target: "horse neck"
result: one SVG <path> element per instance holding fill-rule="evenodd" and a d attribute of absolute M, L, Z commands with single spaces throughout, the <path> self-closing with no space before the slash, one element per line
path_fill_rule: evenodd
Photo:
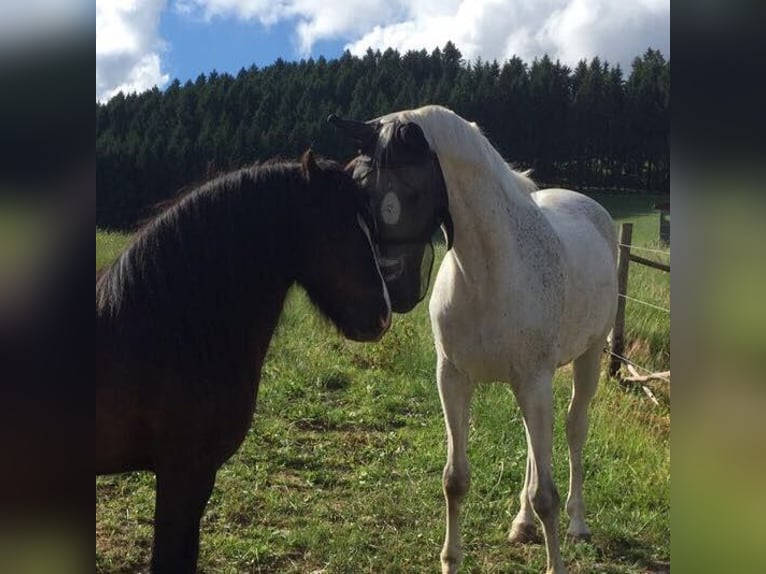
<path fill-rule="evenodd" d="M 454 226 L 454 238 L 453 254 L 464 273 L 476 281 L 494 269 L 507 269 L 508 265 L 498 266 L 488 265 L 499 253 L 513 267 L 513 261 L 520 258 L 519 229 L 520 222 L 533 220 L 543 216 L 522 183 L 505 165 L 499 166 L 469 164 L 461 160 L 452 161 L 440 159 L 448 193 L 450 210 Z"/>
<path fill-rule="evenodd" d="M 469 272 L 477 279 L 496 267 L 486 264 L 500 254 L 513 265 L 515 259 L 520 257 L 518 241 L 520 234 L 517 228 L 525 221 L 533 221 L 544 217 L 530 195 L 532 184 L 513 171 L 477 126 L 438 106 L 427 106 L 413 112 L 413 120 L 420 122 L 428 136 L 429 143 L 439 158 L 447 189 L 450 213 L 454 227 L 453 255 L 465 272 Z"/>

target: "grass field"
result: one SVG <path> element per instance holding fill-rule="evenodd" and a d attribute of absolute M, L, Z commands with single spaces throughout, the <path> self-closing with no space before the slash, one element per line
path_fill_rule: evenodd
<path fill-rule="evenodd" d="M 425 303 L 406 316 L 395 316 L 394 325 L 379 345 L 364 345 L 346 341 L 314 313 L 303 293 L 297 288 L 290 295 L 264 367 L 257 410 L 250 433 L 240 449 L 219 471 L 216 486 L 203 518 L 199 572 L 308 573 L 436 572 L 443 535 L 442 469 L 446 452 L 442 417 L 434 377 L 435 357 Z M 592 543 L 563 545 L 563 555 L 571 573 L 627 573 L 664 572 L 670 561 L 670 484 L 669 405 L 658 408 L 641 395 L 626 392 L 613 382 L 603 380 L 591 411 L 591 435 L 585 452 L 586 498 Z M 464 572 L 501 573 L 543 572 L 546 552 L 542 546 L 510 547 L 504 540 L 516 509 L 525 466 L 526 452 L 522 420 L 508 387 L 494 384 L 479 387 L 473 401 L 469 451 L 473 480 L 463 513 Z M 154 476 L 145 472 L 96 479 L 96 571 L 106 573 L 146 571 L 151 549 Z M 661 311 L 628 302 L 627 319 L 630 357 L 649 368 L 669 368 L 669 316 Z M 657 247 L 657 213 L 651 210 L 651 197 L 598 197 L 619 221 L 634 222 L 634 244 Z M 571 377 L 570 368 L 563 368 L 555 377 L 556 403 L 555 475 L 562 497 L 566 494 L 567 462 L 563 424 Z M 669 278 L 663 273 L 636 265 L 631 267 L 630 295 L 669 309 Z M 97 268 L 116 255 L 128 240 L 123 234 L 96 232 Z"/>

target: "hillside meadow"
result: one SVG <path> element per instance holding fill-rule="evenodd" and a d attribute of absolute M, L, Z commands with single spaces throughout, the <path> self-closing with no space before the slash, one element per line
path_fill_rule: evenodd
<path fill-rule="evenodd" d="M 443 537 L 444 508 L 440 480 L 446 454 L 443 423 L 434 374 L 435 356 L 425 302 L 407 315 L 396 315 L 391 329 L 379 344 L 349 343 L 312 309 L 304 293 L 297 287 L 290 292 L 263 371 L 257 408 L 249 434 L 237 453 L 219 471 L 215 488 L 201 523 L 200 573 L 415 573 L 436 571 Z M 586 476 L 585 495 L 593 538 L 588 544 L 563 544 L 562 553 L 571 573 L 637 573 L 670 571 L 670 505 L 669 390 L 664 383 L 654 387 L 661 406 L 650 403 L 643 393 L 624 389 L 604 377 L 591 409 L 591 431 L 584 458 Z M 508 386 L 498 384 L 480 385 L 473 399 L 469 452 L 473 480 L 463 510 L 464 573 L 538 573 L 545 570 L 544 546 L 511 547 L 504 541 L 517 506 L 527 458 L 521 416 Z M 125 573 L 147 571 L 151 551 L 154 478 L 149 472 L 96 478 L 96 572 Z M 627 302 L 627 355 L 648 369 L 669 370 L 670 317 L 664 311 Z M 657 216 L 651 196 L 596 195 L 618 221 L 634 222 L 634 244 L 657 249 Z M 554 382 L 557 418 L 554 457 L 556 482 L 564 499 L 568 473 L 564 423 L 572 372 L 567 366 L 558 371 Z M 668 274 L 631 264 L 629 295 L 669 310 L 671 289 Z M 96 268 L 115 258 L 130 240 L 125 234 L 96 230 Z M 445 250 L 437 246 L 437 265 Z M 562 503 L 561 525 L 567 525 Z"/>

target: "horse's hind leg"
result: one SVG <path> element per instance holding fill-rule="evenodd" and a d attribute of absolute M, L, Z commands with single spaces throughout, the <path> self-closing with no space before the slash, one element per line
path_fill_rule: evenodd
<path fill-rule="evenodd" d="M 530 478 L 528 482 L 528 496 L 536 515 L 542 523 L 547 555 L 547 574 L 565 574 L 566 570 L 561 557 L 558 532 L 559 496 L 552 475 L 553 416 L 552 371 L 538 375 L 524 382 L 526 386 L 518 385 L 513 388 L 523 415 L 528 443 L 532 456 Z"/>
<path fill-rule="evenodd" d="M 566 431 L 569 449 L 570 469 L 569 489 L 566 506 L 570 519 L 570 524 L 567 531 L 567 536 L 574 540 L 588 540 L 590 536 L 590 531 L 585 521 L 585 509 L 583 497 L 583 476 L 582 453 L 588 430 L 588 407 L 597 389 L 600 368 L 601 346 L 596 345 L 575 360 L 573 367 L 573 389 L 572 398 L 569 406 Z"/>
<path fill-rule="evenodd" d="M 157 471 L 157 485 L 152 563 L 152 574 L 172 573 L 183 574 L 196 572 L 196 566 L 199 548 L 199 526 L 201 517 L 214 485 L 216 470 L 165 469 Z"/>
<path fill-rule="evenodd" d="M 473 389 L 473 385 L 467 377 L 456 370 L 454 366 L 440 355 L 437 364 L 437 380 L 445 421 L 448 452 L 443 474 L 443 488 L 446 504 L 446 528 L 444 545 L 440 556 L 443 574 L 454 574 L 458 569 L 462 560 L 462 547 L 460 531 L 460 504 L 470 486 L 470 470 L 467 458 L 467 444 L 469 424 L 469 410 Z"/>

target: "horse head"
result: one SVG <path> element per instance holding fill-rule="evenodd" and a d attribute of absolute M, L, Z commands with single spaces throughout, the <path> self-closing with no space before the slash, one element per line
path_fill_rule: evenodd
<path fill-rule="evenodd" d="M 312 300 L 348 338 L 360 341 L 379 340 L 389 327 L 391 308 L 386 287 L 375 253 L 370 230 L 374 223 L 368 212 L 363 192 L 341 165 L 325 160 L 315 159 L 310 149 L 302 157 L 301 168 L 305 182 L 309 189 L 309 200 L 302 216 L 296 217 L 307 236 L 306 247 L 309 251 L 303 255 L 298 278 Z"/>
<path fill-rule="evenodd" d="M 345 119 L 332 115 L 327 120 L 349 137 L 359 149 L 359 155 L 350 162 L 347 168 L 367 194 L 375 224 L 374 237 L 379 253 L 379 263 L 389 290 L 393 310 L 400 313 L 407 312 L 423 299 L 428 289 L 433 261 L 432 237 L 438 227 L 442 226 L 449 250 L 452 246 L 454 233 L 449 208 L 447 190 L 438 157 L 429 145 L 421 128 L 414 122 L 389 117 L 365 122 Z"/>

